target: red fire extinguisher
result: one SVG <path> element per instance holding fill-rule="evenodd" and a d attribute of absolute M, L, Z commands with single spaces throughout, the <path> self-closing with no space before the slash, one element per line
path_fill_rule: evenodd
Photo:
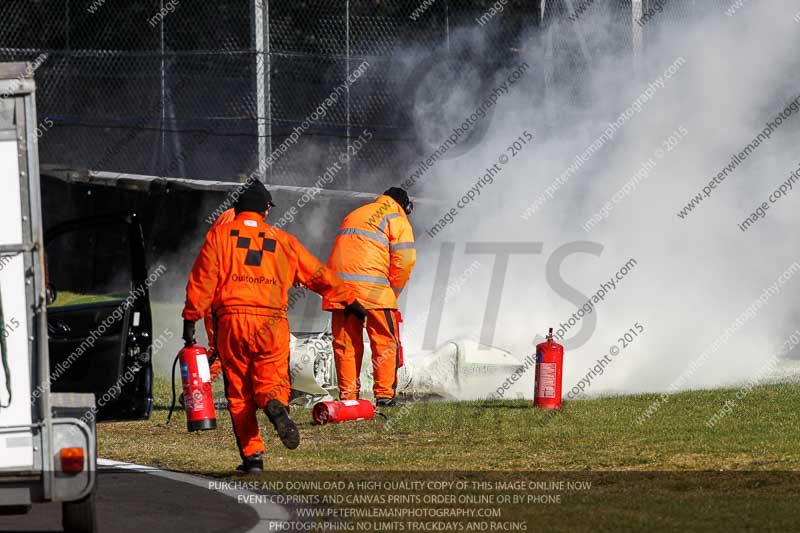
<path fill-rule="evenodd" d="M 550 327 L 546 342 L 537 344 L 534 401 L 534 406 L 547 409 L 562 409 L 562 381 L 563 359 L 563 346 L 553 341 L 553 328 Z"/>
<path fill-rule="evenodd" d="M 396 333 L 398 345 L 398 362 L 397 367 L 399 368 L 404 366 L 404 353 L 402 344 L 400 336 L 400 325 L 403 321 L 401 313 L 399 310 L 395 310 L 394 313 L 397 325 L 397 331 Z"/>
<path fill-rule="evenodd" d="M 183 387 L 184 403 L 187 419 L 187 428 L 189 432 L 216 429 L 216 422 L 214 402 L 206 349 L 196 345 L 190 345 L 183 348 L 177 355 L 173 364 L 173 402 L 166 422 L 170 421 L 175 404 L 175 364 L 180 363 L 181 377 Z"/>
<path fill-rule="evenodd" d="M 343 400 L 341 401 L 334 401 L 320 402 L 314 405 L 312 409 L 312 417 L 315 423 L 319 425 L 323 425 L 327 423 L 336 423 L 354 420 L 368 420 L 373 418 L 375 414 L 375 407 L 369 400 Z"/>

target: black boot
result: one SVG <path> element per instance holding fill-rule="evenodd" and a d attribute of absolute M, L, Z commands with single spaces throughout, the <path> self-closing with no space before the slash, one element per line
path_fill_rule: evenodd
<path fill-rule="evenodd" d="M 271 399 L 267 403 L 265 410 L 270 421 L 273 425 L 282 443 L 289 449 L 294 449 L 298 447 L 300 442 L 300 436 L 297 428 L 294 422 L 290 417 L 286 407 L 279 401 L 275 399 Z"/>
<path fill-rule="evenodd" d="M 376 398 L 375 401 L 375 405 L 378 407 L 393 407 L 397 404 L 396 403 L 394 398 Z"/>
<path fill-rule="evenodd" d="M 235 470 L 256 475 L 263 473 L 263 454 L 259 451 L 258 453 L 248 456 L 243 459 L 243 464 L 239 465 Z"/>

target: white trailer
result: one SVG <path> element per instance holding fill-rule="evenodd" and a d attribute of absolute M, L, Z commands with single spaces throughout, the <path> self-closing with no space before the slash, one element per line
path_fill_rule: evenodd
<path fill-rule="evenodd" d="M 66 531 L 95 532 L 96 441 L 94 420 L 95 404 L 95 395 L 90 393 L 51 393 L 48 345 L 47 303 L 37 146 L 37 127 L 32 66 L 26 63 L 0 63 L 0 213 L 2 217 L 0 228 L 0 365 L 0 513 L 8 514 L 29 512 L 37 502 L 62 502 L 64 527 Z"/>

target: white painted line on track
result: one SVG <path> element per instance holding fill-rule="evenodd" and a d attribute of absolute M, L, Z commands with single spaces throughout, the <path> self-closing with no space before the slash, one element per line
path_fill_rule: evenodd
<path fill-rule="evenodd" d="M 268 501 L 261 501 L 265 495 L 246 490 L 215 488 L 215 483 L 247 483 L 247 480 L 220 480 L 179 472 L 166 470 L 154 467 L 99 458 L 97 467 L 111 468 L 129 471 L 145 473 L 178 482 L 185 483 L 217 492 L 231 498 L 238 504 L 248 506 L 258 514 L 260 522 L 254 528 L 250 529 L 248 533 L 275 531 L 280 529 L 268 527 L 273 522 L 282 522 L 287 523 L 292 520 L 292 515 L 284 506 Z M 254 498 L 260 503 L 249 503 L 247 498 Z"/>

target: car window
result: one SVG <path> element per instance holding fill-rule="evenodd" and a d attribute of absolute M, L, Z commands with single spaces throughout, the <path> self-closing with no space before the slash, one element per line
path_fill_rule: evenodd
<path fill-rule="evenodd" d="M 125 299 L 131 290 L 131 259 L 127 227 L 121 224 L 86 227 L 70 231 L 57 236 L 47 244 L 48 284 L 55 289 L 56 297 L 49 307 L 60 307 L 117 301 Z"/>

